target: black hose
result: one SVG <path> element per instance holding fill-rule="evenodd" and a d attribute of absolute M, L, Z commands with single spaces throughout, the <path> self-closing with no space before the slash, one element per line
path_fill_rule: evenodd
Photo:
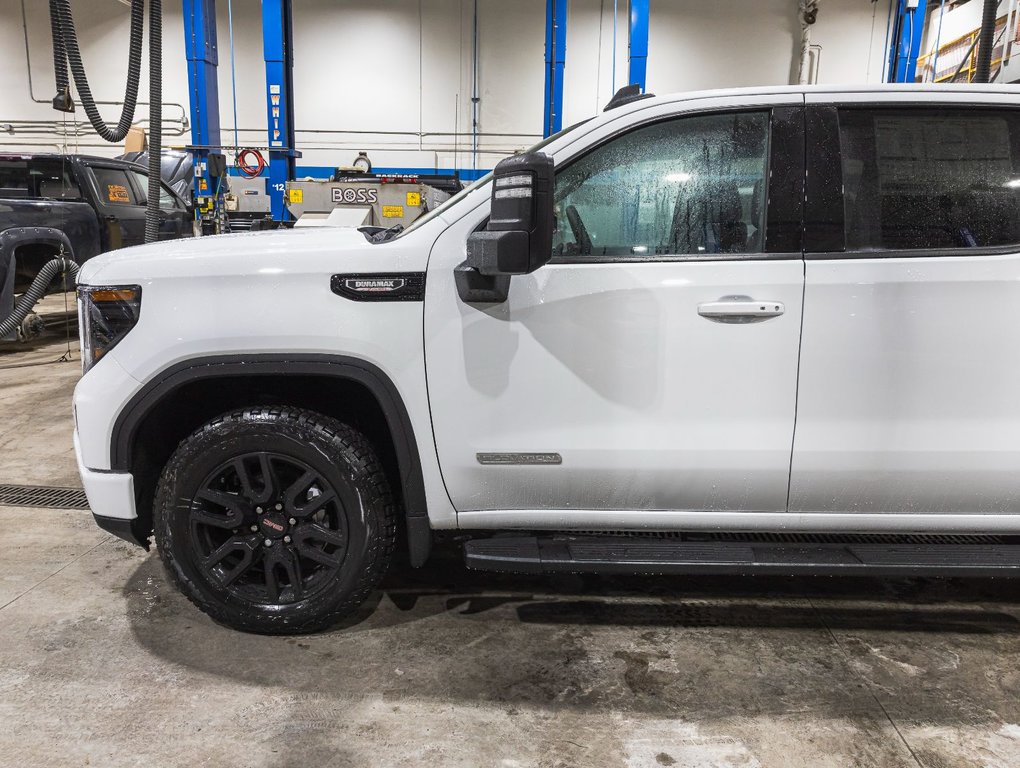
<path fill-rule="evenodd" d="M 90 89 L 80 52 L 69 0 L 50 0 L 51 28 L 53 34 L 55 74 L 58 93 L 68 85 L 66 63 L 70 63 L 70 69 L 83 106 L 94 129 L 106 141 L 119 142 L 126 136 L 134 118 L 140 77 L 142 44 L 144 25 L 144 0 L 131 0 L 129 55 L 125 97 L 121 116 L 116 126 L 111 128 L 102 118 Z M 162 108 L 162 0 L 149 0 L 149 78 L 150 84 L 148 154 L 148 182 L 144 241 L 149 243 L 158 240 L 160 227 Z"/>
<path fill-rule="evenodd" d="M 148 174 L 147 208 L 144 239 L 146 243 L 158 241 L 161 221 L 160 212 L 161 185 L 162 83 L 162 0 L 149 0 L 149 84 L 150 88 L 149 109 Z"/>
<path fill-rule="evenodd" d="M 50 16 L 56 91 L 59 95 L 67 90 L 69 84 L 67 66 L 67 56 L 60 25 L 59 16 L 55 11 L 55 4 L 50 0 Z"/>
<path fill-rule="evenodd" d="M 12 313 L 0 322 L 0 340 L 16 331 L 27 316 L 42 297 L 55 276 L 64 271 L 73 279 L 79 273 L 79 265 L 67 258 L 54 258 L 47 262 L 33 280 L 29 288 L 18 300 Z"/>
<path fill-rule="evenodd" d="M 998 4 L 998 0 L 984 0 L 982 19 L 978 40 L 977 60 L 975 69 L 974 82 L 981 83 L 989 83 L 991 60 L 994 45 L 994 33 Z"/>
<path fill-rule="evenodd" d="M 129 54 L 126 88 L 122 113 L 115 128 L 111 128 L 102 118 L 91 92 L 82 60 L 70 7 L 70 0 L 50 0 L 51 25 L 55 16 L 61 40 L 80 99 L 92 126 L 103 139 L 110 142 L 118 142 L 124 139 L 133 121 L 140 77 L 142 43 L 144 24 L 144 0 L 132 0 L 131 7 Z M 60 82 L 58 73 L 58 88 Z"/>

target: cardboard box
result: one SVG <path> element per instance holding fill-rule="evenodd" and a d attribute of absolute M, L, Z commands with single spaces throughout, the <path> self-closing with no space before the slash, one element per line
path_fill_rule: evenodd
<path fill-rule="evenodd" d="M 124 153 L 133 152 L 141 152 L 146 150 L 147 144 L 146 133 L 142 128 L 134 126 L 129 129 L 125 138 Z"/>

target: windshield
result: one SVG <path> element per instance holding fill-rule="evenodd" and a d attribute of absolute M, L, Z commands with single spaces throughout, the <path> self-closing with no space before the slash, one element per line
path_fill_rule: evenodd
<path fill-rule="evenodd" d="M 401 237 L 430 221 L 442 212 L 455 205 L 474 191 L 490 181 L 493 174 L 490 171 L 433 209 L 425 213 L 400 232 L 398 236 Z M 539 151 L 553 141 L 587 122 L 593 118 L 587 118 L 545 138 L 524 151 L 529 152 Z"/>

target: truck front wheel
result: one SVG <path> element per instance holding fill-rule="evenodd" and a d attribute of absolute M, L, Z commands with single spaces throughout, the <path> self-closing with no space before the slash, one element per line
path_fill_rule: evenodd
<path fill-rule="evenodd" d="M 245 631 L 272 634 L 301 634 L 326 628 L 354 611 L 376 587 L 388 566 L 395 539 L 395 509 L 388 481 L 374 449 L 361 433 L 334 419 L 311 411 L 276 407 L 254 407 L 225 414 L 204 425 L 181 443 L 162 472 L 154 505 L 154 533 L 159 554 L 171 578 L 191 601 L 218 622 Z"/>

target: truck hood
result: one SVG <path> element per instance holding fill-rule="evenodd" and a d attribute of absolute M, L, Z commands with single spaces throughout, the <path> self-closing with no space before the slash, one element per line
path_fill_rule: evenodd
<path fill-rule="evenodd" d="M 86 262 L 78 276 L 78 284 L 144 283 L 161 278 L 192 278 L 339 271 L 376 272 L 425 270 L 429 249 L 410 236 L 386 243 L 370 244 L 363 234 L 354 229 L 322 228 L 285 229 L 174 240 L 126 248 L 102 254 Z"/>

